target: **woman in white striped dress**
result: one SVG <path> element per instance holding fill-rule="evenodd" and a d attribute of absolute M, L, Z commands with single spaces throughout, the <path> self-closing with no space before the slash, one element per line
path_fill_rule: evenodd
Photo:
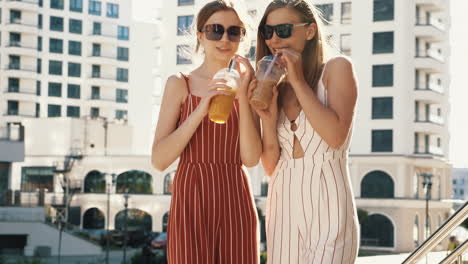
<path fill-rule="evenodd" d="M 357 87 L 352 64 L 347 58 L 341 57 L 334 58 L 325 63 L 320 21 L 313 6 L 303 0 L 274 0 L 267 8 L 259 27 L 257 50 L 257 61 L 266 55 L 277 54 L 288 73 L 285 80 L 275 88 L 273 102 L 267 110 L 256 110 L 262 120 L 262 136 L 263 144 L 262 163 L 267 174 L 271 175 L 269 186 L 266 221 L 268 263 L 354 263 L 358 252 L 359 231 L 355 203 L 348 170 L 348 153 L 357 94 Z M 252 91 L 256 86 L 256 80 L 249 86 Z"/>

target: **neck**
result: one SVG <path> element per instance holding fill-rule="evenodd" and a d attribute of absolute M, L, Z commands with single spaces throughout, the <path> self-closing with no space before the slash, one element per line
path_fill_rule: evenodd
<path fill-rule="evenodd" d="M 223 68 L 224 68 L 228 67 L 229 63 L 229 61 L 218 60 L 214 60 L 206 57 L 205 58 L 203 62 L 199 68 L 201 72 L 203 72 L 206 77 L 211 78 L 213 77 L 216 72 Z"/>

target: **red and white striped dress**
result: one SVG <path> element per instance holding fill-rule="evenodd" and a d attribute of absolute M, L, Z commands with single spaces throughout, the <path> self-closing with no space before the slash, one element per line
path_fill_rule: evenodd
<path fill-rule="evenodd" d="M 348 168 L 348 151 L 351 134 L 341 148 L 337 149 L 332 149 L 313 128 L 302 111 L 295 122 L 297 126 L 296 132 L 291 129 L 291 123 L 281 109 L 279 116 L 277 129 L 281 151 L 280 158 L 274 173 L 270 180 L 266 216 L 268 263 L 298 263 L 317 264 L 321 263 L 332 264 L 354 263 L 358 252 L 359 231 L 355 203 Z M 304 158 L 293 159 L 294 134 L 298 138 L 305 154 Z M 318 98 L 326 106 L 326 90 L 322 82 L 323 72 L 317 88 Z"/>
<path fill-rule="evenodd" d="M 243 170 L 240 157 L 239 134 L 239 106 L 236 99 L 227 124 L 216 124 L 205 117 L 181 155 L 178 167 L 173 184 L 173 189 L 168 227 L 168 263 L 179 264 L 197 263 L 201 264 L 230 263 L 236 264 L 240 263 L 253 264 L 259 263 L 257 221 L 257 214 L 249 182 Z M 181 109 L 179 125 L 183 123 L 197 107 L 202 98 L 192 95 L 189 88 L 189 93 Z M 185 76 L 188 88 L 188 77 Z"/>

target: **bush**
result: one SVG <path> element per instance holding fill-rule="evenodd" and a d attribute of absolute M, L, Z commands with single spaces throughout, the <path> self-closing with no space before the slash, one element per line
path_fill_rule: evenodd
<path fill-rule="evenodd" d="M 151 255 L 147 257 L 146 262 L 141 252 L 136 252 L 132 257 L 130 261 L 131 264 L 167 264 L 167 261 L 165 256 L 151 254 Z M 122 264 L 124 264 L 123 261 Z"/>
<path fill-rule="evenodd" d="M 260 255 L 260 264 L 266 264 L 267 262 L 267 252 L 261 252 Z"/>

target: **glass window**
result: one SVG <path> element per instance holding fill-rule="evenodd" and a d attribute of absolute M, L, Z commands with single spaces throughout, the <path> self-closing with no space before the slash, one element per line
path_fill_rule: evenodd
<path fill-rule="evenodd" d="M 384 21 L 393 20 L 394 18 L 394 0 L 374 0 L 374 6 L 373 15 L 374 21 Z"/>
<path fill-rule="evenodd" d="M 394 184 L 393 180 L 390 175 L 382 171 L 372 171 L 364 176 L 361 182 L 361 198 L 394 198 Z"/>
<path fill-rule="evenodd" d="M 82 21 L 80 20 L 74 19 L 70 19 L 69 22 L 69 32 L 71 33 L 82 34 Z"/>
<path fill-rule="evenodd" d="M 68 76 L 73 77 L 81 77 L 81 64 L 79 63 L 75 63 L 69 62 L 68 65 Z"/>
<path fill-rule="evenodd" d="M 117 119 L 127 119 L 127 111 L 125 110 L 116 110 L 115 117 Z"/>
<path fill-rule="evenodd" d="M 128 69 L 118 68 L 117 69 L 117 81 L 124 82 L 128 82 Z"/>
<path fill-rule="evenodd" d="M 51 38 L 49 41 L 49 52 L 54 53 L 63 53 L 63 40 L 59 39 L 57 39 Z"/>
<path fill-rule="evenodd" d="M 18 101 L 14 101 L 8 100 L 7 103 L 7 115 L 19 115 L 19 103 Z"/>
<path fill-rule="evenodd" d="M 72 84 L 68 84 L 68 94 L 67 92 L 68 98 L 79 99 L 80 97 L 80 85 Z"/>
<path fill-rule="evenodd" d="M 392 152 L 393 150 L 393 130 L 372 130 L 372 152 Z"/>
<path fill-rule="evenodd" d="M 39 14 L 38 17 L 38 28 L 41 29 L 42 29 L 43 23 L 43 18 L 42 14 Z"/>
<path fill-rule="evenodd" d="M 82 12 L 83 8 L 83 1 L 81 0 L 70 0 L 70 11 L 78 12 Z"/>
<path fill-rule="evenodd" d="M 321 5 L 316 5 L 316 6 L 320 11 L 323 17 L 325 25 L 326 24 L 328 24 L 333 21 L 333 4 L 319 4 Z"/>
<path fill-rule="evenodd" d="M 59 9 L 63 10 L 64 8 L 64 4 L 63 0 L 51 0 L 50 3 L 50 7 L 54 9 Z"/>
<path fill-rule="evenodd" d="M 50 60 L 49 63 L 49 74 L 54 75 L 62 75 L 62 62 L 60 61 L 56 61 Z"/>
<path fill-rule="evenodd" d="M 188 51 L 189 47 L 188 45 L 177 45 L 177 64 L 191 64 L 192 62 L 190 58 L 188 58 L 188 54 L 190 54 L 186 51 Z"/>
<path fill-rule="evenodd" d="M 53 167 L 22 167 L 21 191 L 26 192 L 35 192 L 39 189 L 42 190 L 46 190 L 49 192 L 53 192 L 54 176 Z"/>
<path fill-rule="evenodd" d="M 391 97 L 378 97 L 376 98 L 372 98 L 372 119 L 392 119 L 393 117 L 393 98 Z"/>
<path fill-rule="evenodd" d="M 351 54 L 351 34 L 342 34 L 340 37 L 340 49 L 342 53 L 348 56 L 352 55 Z"/>
<path fill-rule="evenodd" d="M 389 87 L 393 86 L 393 78 L 394 80 L 393 73 L 393 64 L 387 64 L 385 65 L 373 65 L 372 76 L 372 86 L 375 87 Z"/>
<path fill-rule="evenodd" d="M 93 43 L 92 48 L 92 56 L 100 56 L 101 52 L 101 45 L 96 43 Z"/>
<path fill-rule="evenodd" d="M 78 118 L 80 117 L 80 107 L 78 106 L 67 106 L 67 117 L 71 117 Z"/>
<path fill-rule="evenodd" d="M 39 36 L 37 40 L 37 49 L 38 51 L 42 51 L 42 37 Z"/>
<path fill-rule="evenodd" d="M 64 28 L 64 19 L 62 17 L 58 17 L 52 16 L 50 18 L 50 30 L 54 31 L 58 31 L 63 32 Z"/>
<path fill-rule="evenodd" d="M 97 100 L 100 99 L 100 87 L 96 86 L 92 86 L 91 89 L 91 99 Z"/>
<path fill-rule="evenodd" d="M 129 40 L 129 28 L 125 26 L 118 26 L 118 39 L 121 40 Z"/>
<path fill-rule="evenodd" d="M 81 51 L 82 47 L 81 42 L 75 41 L 69 41 L 68 43 L 69 49 L 69 53 L 70 55 L 74 55 L 81 56 Z"/>
<path fill-rule="evenodd" d="M 20 80 L 17 78 L 13 78 L 9 77 L 8 80 L 8 92 L 19 92 Z"/>
<path fill-rule="evenodd" d="M 14 32 L 10 32 L 9 37 L 9 46 L 16 47 L 20 47 L 21 45 L 21 34 L 19 33 Z"/>
<path fill-rule="evenodd" d="M 62 85 L 61 83 L 49 82 L 48 87 L 48 96 L 55 97 L 61 97 L 62 95 Z"/>
<path fill-rule="evenodd" d="M 90 0 L 89 3 L 89 14 L 96 15 L 100 16 L 101 14 L 101 2 L 99 1 Z"/>
<path fill-rule="evenodd" d="M 92 65 L 92 77 L 95 78 L 99 78 L 100 76 L 100 65 Z"/>
<path fill-rule="evenodd" d="M 13 24 L 20 24 L 21 22 L 21 11 L 17 10 L 10 10 L 10 23 Z"/>
<path fill-rule="evenodd" d="M 39 59 L 37 59 L 36 71 L 37 73 L 41 73 L 42 71 L 42 59 L 37 58 Z"/>
<path fill-rule="evenodd" d="M 100 108 L 95 107 L 91 107 L 90 112 L 90 116 L 93 117 L 98 117 L 100 116 L 99 109 Z"/>
<path fill-rule="evenodd" d="M 394 49 L 394 32 L 392 31 L 390 32 L 374 32 L 373 35 L 373 54 L 388 53 L 393 53 Z"/>
<path fill-rule="evenodd" d="M 116 102 L 123 103 L 127 103 L 128 101 L 128 91 L 124 89 L 116 89 Z"/>
<path fill-rule="evenodd" d="M 49 104 L 48 107 L 48 117 L 60 117 L 61 115 L 61 106 L 59 105 Z"/>
<path fill-rule="evenodd" d="M 9 55 L 9 62 L 8 69 L 20 69 L 20 56 L 14 55 Z"/>
<path fill-rule="evenodd" d="M 118 60 L 127 61 L 129 60 L 129 49 L 124 47 L 118 47 L 117 50 L 117 58 Z"/>
<path fill-rule="evenodd" d="M 101 35 L 101 23 L 99 22 L 93 22 L 93 35 Z"/>
<path fill-rule="evenodd" d="M 184 35 L 188 33 L 194 17 L 193 15 L 188 15 L 190 16 L 178 16 L 177 30 L 177 34 L 180 35 Z"/>
<path fill-rule="evenodd" d="M 342 3 L 341 4 L 341 24 L 350 24 L 352 20 L 352 3 L 350 2 L 344 2 Z"/>
<path fill-rule="evenodd" d="M 112 18 L 118 18 L 119 16 L 119 4 L 107 3 L 107 7 L 106 16 Z"/>
<path fill-rule="evenodd" d="M 178 6 L 188 5 L 192 5 L 194 4 L 194 0 L 178 0 Z"/>

